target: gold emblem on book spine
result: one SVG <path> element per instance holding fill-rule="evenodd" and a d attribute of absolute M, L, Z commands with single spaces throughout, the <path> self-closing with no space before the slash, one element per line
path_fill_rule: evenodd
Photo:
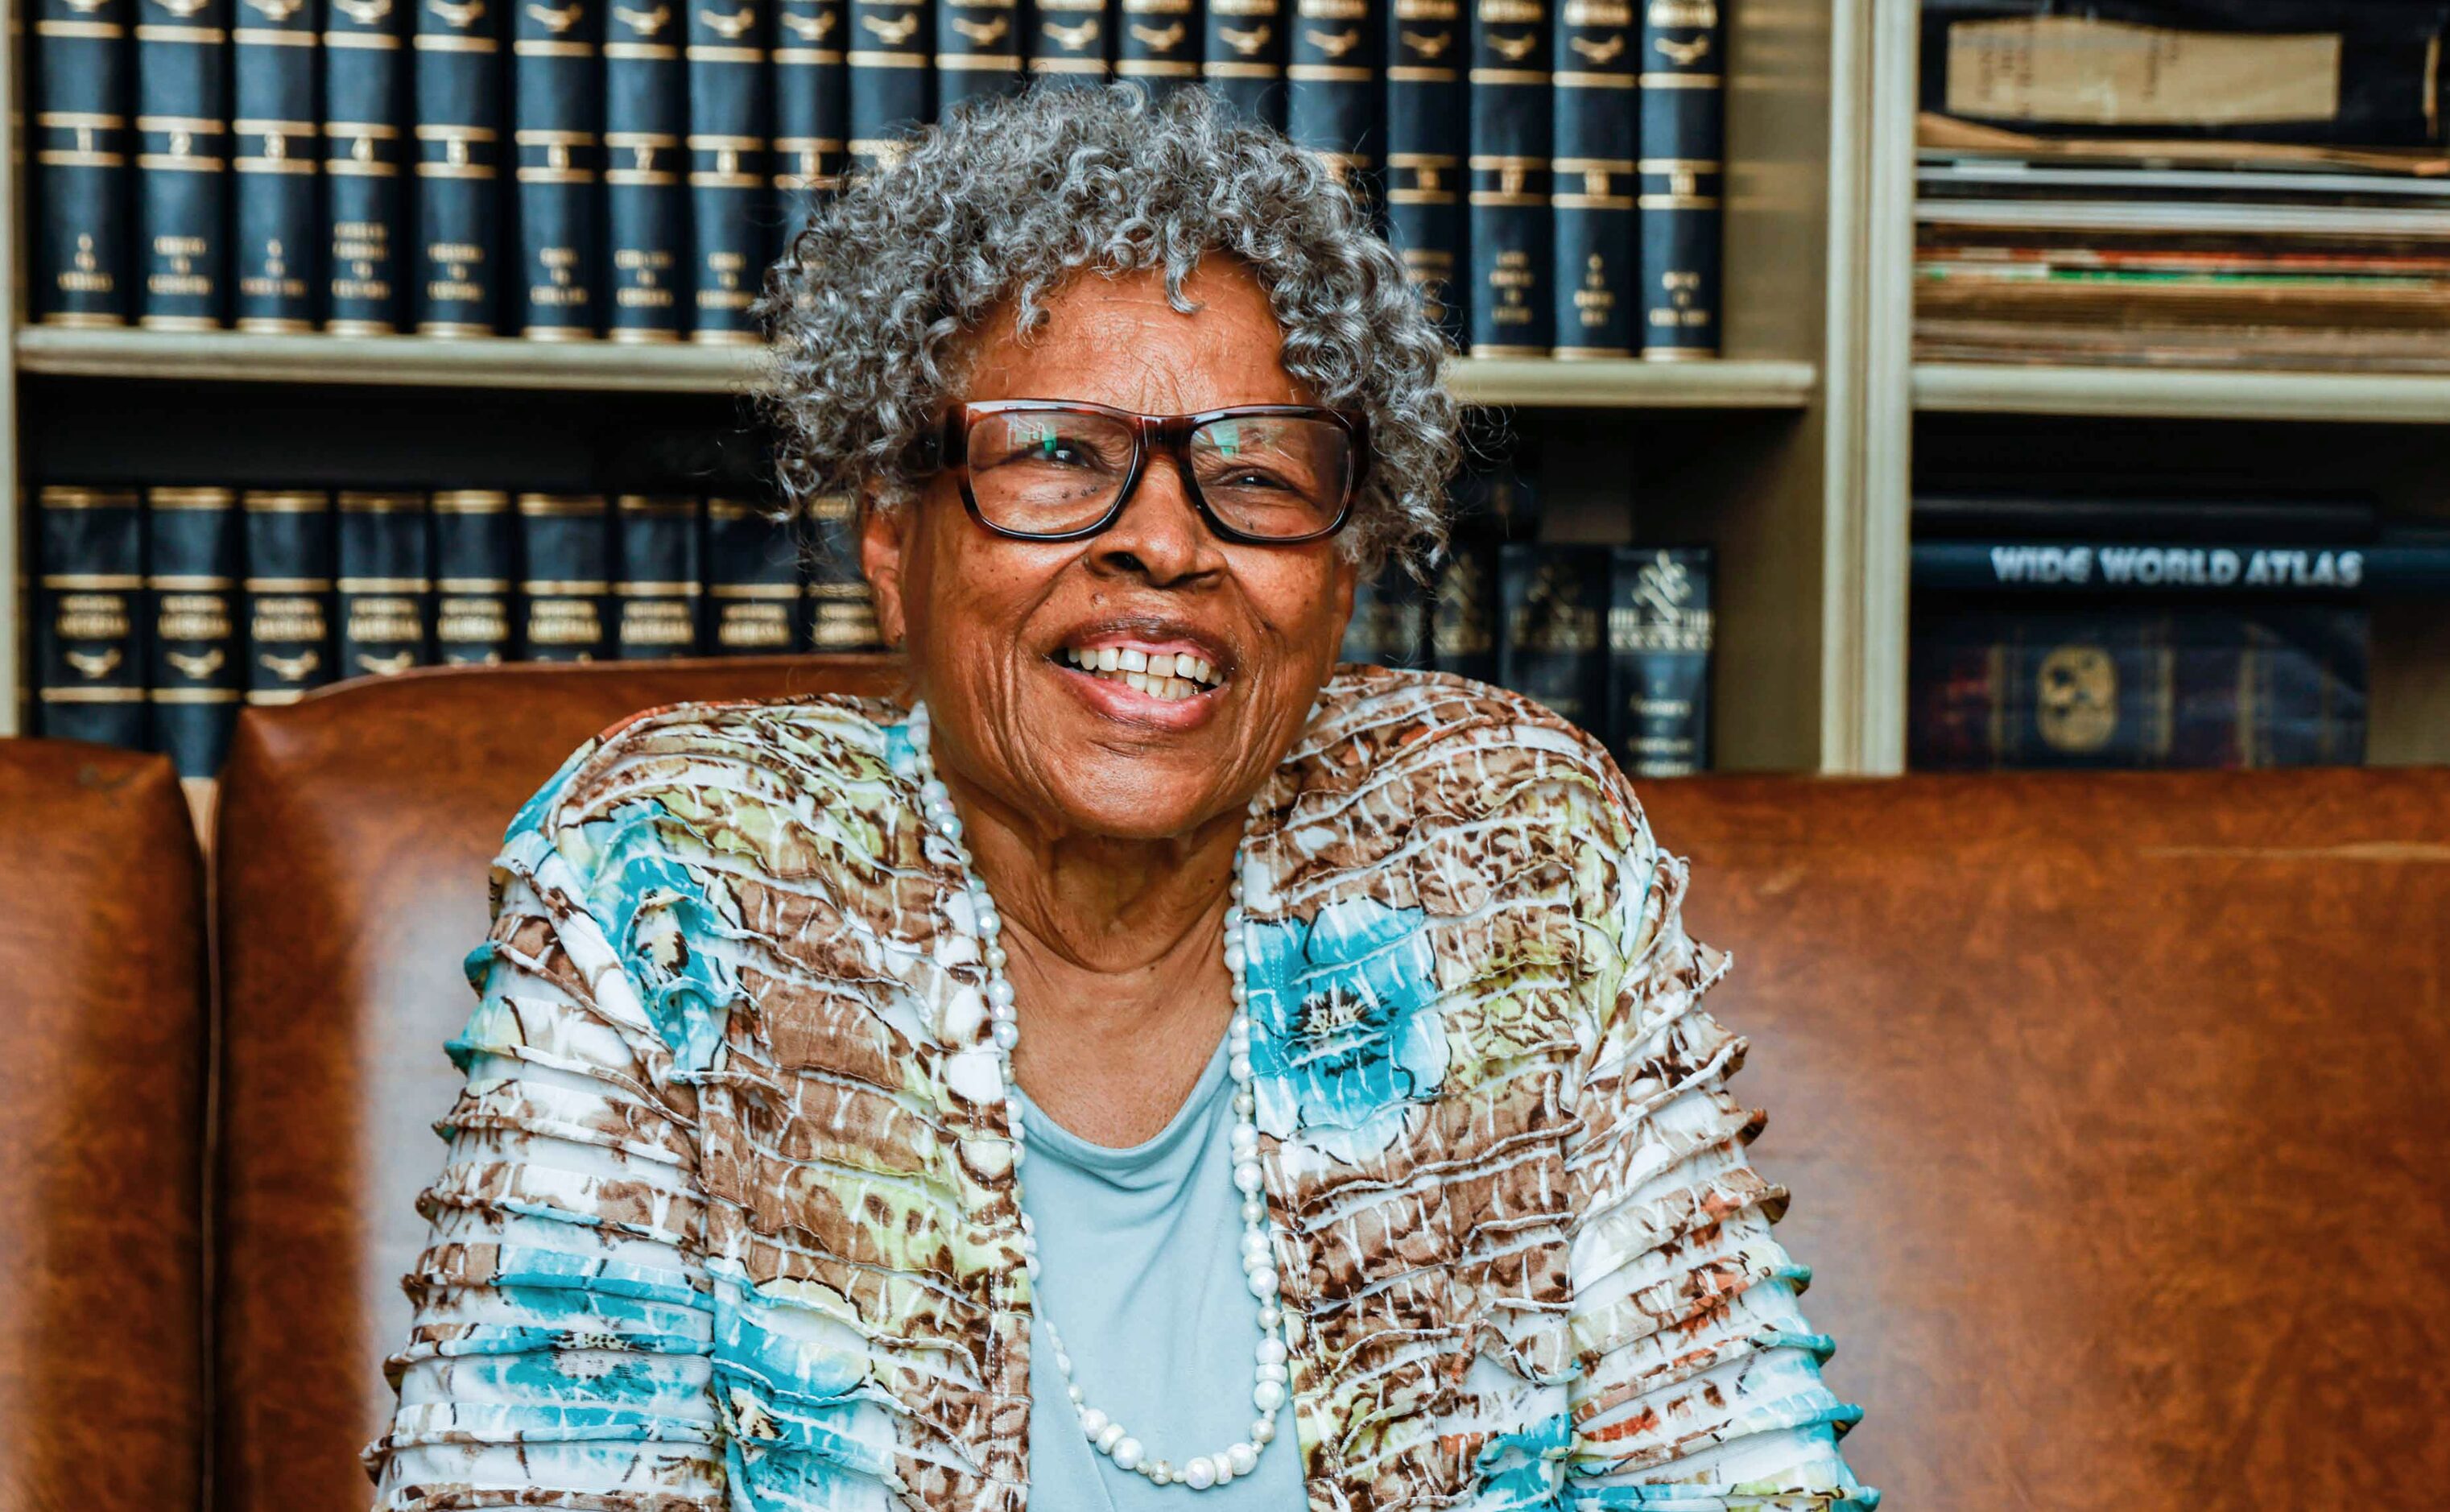
<path fill-rule="evenodd" d="M 671 13 L 669 7 L 660 5 L 650 10 L 643 11 L 614 5 L 612 14 L 641 37 L 651 37 L 657 34 L 671 19 Z"/>
<path fill-rule="evenodd" d="M 1132 37 L 1153 50 L 1160 52 L 1170 51 L 1186 38 L 1186 28 L 1179 22 L 1161 28 L 1152 28 L 1137 24 L 1132 25 L 1129 29 Z"/>
<path fill-rule="evenodd" d="M 374 27 L 391 13 L 393 0 L 333 0 L 334 7 L 343 14 L 362 27 Z"/>
<path fill-rule="evenodd" d="M 955 32 L 977 47 L 984 48 L 1001 39 L 1009 29 L 1009 22 L 1001 16 L 983 22 L 974 21 L 957 16 L 950 21 Z"/>
<path fill-rule="evenodd" d="M 569 31 L 583 15 L 584 5 L 574 3 L 557 10 L 531 2 L 526 8 L 526 12 L 549 31 L 557 35 Z"/>
<path fill-rule="evenodd" d="M 1362 37 L 1361 29 L 1355 28 L 1340 33 L 1323 33 L 1313 30 L 1304 30 L 1304 38 L 1329 59 L 1341 58 L 1359 45 Z"/>
<path fill-rule="evenodd" d="M 1496 34 L 1489 35 L 1488 42 L 1490 49 L 1508 62 L 1522 62 L 1537 48 L 1539 39 L 1536 33 L 1526 33 L 1519 37 L 1507 37 Z"/>
<path fill-rule="evenodd" d="M 89 679 L 97 679 L 108 675 L 121 662 L 123 652 L 117 648 L 110 648 L 99 652 L 65 651 L 65 658 L 77 672 Z"/>
<path fill-rule="evenodd" d="M 173 668 L 185 676 L 193 679 L 204 679 L 223 666 L 226 658 L 223 648 L 214 648 L 203 653 L 165 651 L 165 656 Z"/>
<path fill-rule="evenodd" d="M 888 47 L 899 47 L 908 42 L 916 31 L 920 24 L 920 17 L 913 12 L 893 20 L 887 20 L 874 16 L 860 17 L 861 26 L 870 31 Z"/>
<path fill-rule="evenodd" d="M 1265 48 L 1273 36 L 1273 28 L 1263 25 L 1251 29 L 1239 31 L 1229 29 L 1219 29 L 1217 36 L 1238 54 L 1245 57 L 1255 56 Z"/>
<path fill-rule="evenodd" d="M 736 14 L 725 15 L 706 10 L 699 11 L 699 20 L 726 41 L 735 41 L 747 33 L 754 24 L 755 9 L 745 5 Z"/>
<path fill-rule="evenodd" d="M 1616 34 L 1600 43 L 1579 36 L 1570 39 L 1569 44 L 1572 50 L 1597 66 L 1605 66 L 1624 52 L 1626 43 L 1623 34 Z"/>
<path fill-rule="evenodd" d="M 786 12 L 781 17 L 783 25 L 805 42 L 812 43 L 822 40 L 832 30 L 837 19 L 835 11 L 829 9 L 820 10 L 813 15 L 802 15 Z"/>
<path fill-rule="evenodd" d="M 1099 27 L 1096 20 L 1085 20 L 1073 27 L 1062 27 L 1049 21 L 1044 23 L 1042 29 L 1049 39 L 1066 51 L 1080 51 L 1098 39 Z"/>
<path fill-rule="evenodd" d="M 1711 40 L 1706 34 L 1682 43 L 1662 37 L 1653 39 L 1657 48 L 1670 63 L 1679 68 L 1689 68 L 1698 63 L 1710 52 Z"/>

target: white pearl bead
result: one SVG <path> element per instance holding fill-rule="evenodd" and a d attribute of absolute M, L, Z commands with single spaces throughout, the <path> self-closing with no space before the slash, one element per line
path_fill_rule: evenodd
<path fill-rule="evenodd" d="M 943 805 L 949 801 L 949 788 L 941 781 L 930 777 L 923 782 L 920 788 L 923 804 L 931 807 Z"/>
<path fill-rule="evenodd" d="M 1082 1388 L 1076 1385 L 1067 1386 L 1067 1393 L 1070 1400 L 1077 1407 L 1085 1402 L 1085 1394 Z"/>
<path fill-rule="evenodd" d="M 991 943 L 985 949 L 985 961 L 991 971 L 1001 972 L 1009 964 L 1009 958 L 1005 948 L 999 944 Z"/>
<path fill-rule="evenodd" d="M 1235 1054 L 1232 1056 L 1231 1066 L 1232 1075 L 1238 1081 L 1247 1081 L 1252 1074 L 1251 1062 L 1247 1054 Z"/>
<path fill-rule="evenodd" d="M 1015 1047 L 1020 1037 L 1016 1023 L 1009 1021 L 998 1021 L 993 1024 L 993 1040 L 999 1048 L 1008 1051 Z"/>
<path fill-rule="evenodd" d="M 1262 1173 L 1255 1160 L 1246 1160 L 1235 1161 L 1233 1172 L 1233 1179 L 1235 1186 L 1246 1194 L 1255 1193 L 1262 1186 Z"/>
<path fill-rule="evenodd" d="M 1096 1447 L 1102 1453 L 1108 1453 L 1127 1436 L 1123 1427 L 1119 1423 L 1109 1422 L 1097 1437 Z"/>
<path fill-rule="evenodd" d="M 1016 1002 L 1015 991 L 1007 979 L 998 975 L 991 979 L 986 990 L 987 998 L 992 1005 L 1009 1007 Z"/>
<path fill-rule="evenodd" d="M 1187 1463 L 1182 1473 L 1182 1479 L 1185 1484 L 1196 1490 L 1206 1489 L 1215 1483 L 1215 1474 L 1211 1463 L 1205 1456 L 1194 1458 Z"/>
<path fill-rule="evenodd" d="M 1252 1425 L 1251 1441 L 1255 1444 L 1264 1445 L 1273 1440 L 1276 1432 L 1274 1416 L 1271 1414 L 1254 1420 Z"/>
<path fill-rule="evenodd" d="M 1254 1296 L 1263 1301 L 1278 1293 L 1280 1283 L 1276 1271 L 1272 1268 L 1252 1271 L 1247 1280 L 1248 1288 Z"/>
<path fill-rule="evenodd" d="M 1144 1453 L 1143 1445 L 1136 1438 L 1124 1437 L 1111 1449 L 1111 1458 L 1117 1466 L 1127 1471 L 1136 1469 L 1141 1463 Z"/>
<path fill-rule="evenodd" d="M 1281 1366 L 1288 1360 L 1288 1350 L 1282 1341 L 1273 1336 L 1262 1339 L 1256 1349 L 1256 1357 L 1261 1364 Z"/>
<path fill-rule="evenodd" d="M 1286 1400 L 1286 1389 L 1283 1384 L 1271 1381 L 1261 1381 L 1254 1386 L 1253 1393 L 1254 1404 L 1261 1412 L 1272 1412 L 1281 1407 Z"/>
<path fill-rule="evenodd" d="M 990 1004 L 989 1015 L 992 1022 L 1017 1022 L 1017 1010 L 1013 1004 L 998 1002 Z"/>
<path fill-rule="evenodd" d="M 1086 1407 L 1079 1414 L 1079 1425 L 1085 1437 L 1094 1442 L 1108 1425 L 1109 1420 L 1103 1410 L 1094 1407 Z"/>
<path fill-rule="evenodd" d="M 1258 1322 L 1262 1329 L 1272 1331 L 1276 1328 L 1281 1320 L 1281 1309 L 1272 1303 L 1263 1305 L 1259 1309 Z"/>
<path fill-rule="evenodd" d="M 978 933 L 991 940 L 1000 935 L 1001 927 L 1000 914 L 990 911 L 981 914 L 977 921 Z"/>
<path fill-rule="evenodd" d="M 1238 944 L 1226 946 L 1225 960 L 1229 970 L 1239 972 L 1244 969 L 1245 958 L 1244 952 Z"/>
<path fill-rule="evenodd" d="M 1265 1218 L 1265 1206 L 1262 1200 L 1254 1195 L 1246 1199 L 1242 1207 L 1242 1215 L 1246 1223 L 1255 1225 Z"/>
<path fill-rule="evenodd" d="M 1175 1478 L 1170 1463 L 1160 1459 L 1152 1470 L 1148 1472 L 1149 1479 L 1157 1485 L 1170 1484 Z"/>
<path fill-rule="evenodd" d="M 1254 1470 L 1257 1459 L 1257 1449 L 1252 1443 L 1235 1443 L 1227 1450 L 1227 1462 L 1235 1475 L 1249 1475 Z"/>
<path fill-rule="evenodd" d="M 1289 1370 L 1285 1364 L 1270 1362 L 1259 1365 L 1256 1372 L 1259 1379 L 1284 1384 L 1289 1382 Z"/>
<path fill-rule="evenodd" d="M 1241 1241 L 1241 1250 L 1247 1255 L 1266 1255 L 1272 1252 L 1272 1240 L 1263 1232 L 1254 1231 L 1245 1232 Z"/>
<path fill-rule="evenodd" d="M 1211 1457 L 1216 1485 L 1221 1487 L 1229 1483 L 1234 1477 L 1228 1455 L 1224 1453 L 1219 1453 Z"/>

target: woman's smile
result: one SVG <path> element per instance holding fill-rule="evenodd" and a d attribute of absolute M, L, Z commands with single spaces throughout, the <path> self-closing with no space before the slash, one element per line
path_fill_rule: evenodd
<path fill-rule="evenodd" d="M 1217 714 L 1232 685 L 1233 659 L 1217 638 L 1175 622 L 1142 620 L 1088 628 L 1067 636 L 1048 660 L 1064 688 L 1095 712 L 1127 723 L 1176 730 L 1196 729 Z"/>

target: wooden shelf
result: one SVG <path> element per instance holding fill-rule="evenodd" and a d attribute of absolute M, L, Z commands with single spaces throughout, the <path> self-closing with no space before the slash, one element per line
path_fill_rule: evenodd
<path fill-rule="evenodd" d="M 88 377 L 610 391 L 721 392 L 744 390 L 757 378 L 764 358 L 757 347 L 537 342 L 515 339 L 440 339 L 412 337 L 268 336 L 228 332 L 185 334 L 131 329 L 78 329 L 22 327 L 15 337 L 16 364 L 24 372 Z M 1726 360 L 1670 362 L 1466 359 L 1457 366 L 1456 388 L 1465 398 L 1477 403 L 1585 408 L 1799 408 L 1810 400 L 1818 379 L 1813 364 L 1799 361 Z"/>
<path fill-rule="evenodd" d="M 2450 422 L 2450 375 L 1921 363 L 1912 369 L 1913 405 L 1928 411 L 2173 418 L 2428 423 Z"/>

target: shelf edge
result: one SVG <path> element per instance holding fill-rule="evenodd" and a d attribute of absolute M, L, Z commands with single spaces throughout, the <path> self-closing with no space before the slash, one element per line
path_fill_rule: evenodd
<path fill-rule="evenodd" d="M 2450 422 L 2450 375 L 2049 366 L 1999 364 L 1916 363 L 1911 376 L 1916 411 L 2136 417 L 2385 422 L 2417 424 Z"/>

